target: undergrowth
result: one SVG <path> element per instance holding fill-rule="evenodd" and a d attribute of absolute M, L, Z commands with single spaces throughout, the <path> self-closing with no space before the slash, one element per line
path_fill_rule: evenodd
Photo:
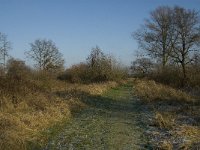
<path fill-rule="evenodd" d="M 73 115 L 71 115 L 73 111 L 77 111 L 87 106 L 77 98 L 79 97 L 74 97 L 73 95 L 69 97 L 60 97 L 57 93 L 61 91 L 64 92 L 69 93 L 75 90 L 82 91 L 86 92 L 90 94 L 102 94 L 106 90 L 111 87 L 116 86 L 116 83 L 112 82 L 86 85 L 80 84 L 71 84 L 64 82 L 51 78 L 44 77 L 44 78 L 40 75 L 29 78 L 20 79 L 5 77 L 1 77 L 0 82 L 0 144 L 0 149 L 7 150 L 20 150 L 27 149 L 31 146 L 32 147 L 39 147 L 43 145 L 47 142 L 49 134 L 44 134 L 49 128 L 62 123 L 63 121 L 67 121 Z"/>
<path fill-rule="evenodd" d="M 150 140 L 151 145 L 155 149 L 162 149 L 166 150 L 177 149 L 200 149 L 200 120 L 199 116 L 200 112 L 200 104 L 199 97 L 190 94 L 181 90 L 177 89 L 157 83 L 154 81 L 149 80 L 135 79 L 134 85 L 134 89 L 135 93 L 140 99 L 143 104 L 152 112 L 148 114 L 148 124 L 149 129 L 146 133 Z"/>

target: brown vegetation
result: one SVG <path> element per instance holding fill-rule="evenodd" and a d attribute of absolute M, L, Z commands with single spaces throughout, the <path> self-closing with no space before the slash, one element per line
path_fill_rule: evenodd
<path fill-rule="evenodd" d="M 88 94 L 89 95 L 99 95 L 106 91 L 109 88 L 114 87 L 118 84 L 115 82 L 109 82 L 108 75 L 112 74 L 116 75 L 120 74 L 115 70 L 109 68 L 110 72 L 106 73 L 108 65 L 107 57 L 103 55 L 97 57 L 95 61 L 98 65 L 91 67 L 89 63 L 76 65 L 72 67 L 63 74 L 63 65 L 64 61 L 61 54 L 55 44 L 50 40 L 37 40 L 31 44 L 31 50 L 25 53 L 35 62 L 36 67 L 35 70 L 26 65 L 24 61 L 12 58 L 7 61 L 6 60 L 8 53 L 7 41 L 6 36 L 0 33 L 0 40 L 3 45 L 0 45 L 0 57 L 4 58 L 3 61 L 3 66 L 0 66 L 0 148 L 3 149 L 13 150 L 14 149 L 18 150 L 26 149 L 30 146 L 39 146 L 45 144 L 48 140 L 49 134 L 44 134 L 46 130 L 55 125 L 57 126 L 67 121 L 71 116 L 72 112 L 80 110 L 87 105 L 79 99 Z M 123 77 L 119 75 L 117 79 L 121 79 Z M 89 84 L 79 84 L 87 82 Z M 100 83 L 93 83 L 95 82 L 102 82 Z M 71 82 L 64 82 L 69 81 Z"/>
<path fill-rule="evenodd" d="M 72 111 L 76 111 L 86 106 L 86 105 L 79 101 L 78 97 L 71 96 L 65 97 L 61 97 L 56 93 L 61 92 L 71 93 L 75 90 L 78 91 L 82 91 L 91 94 L 100 94 L 110 87 L 117 85 L 113 82 L 98 84 L 83 85 L 79 84 L 72 84 L 56 80 L 47 74 L 49 73 L 29 72 L 29 76 L 25 77 L 23 72 L 17 73 L 14 75 L 13 70 L 21 68 L 14 66 L 17 68 L 10 67 L 10 72 L 12 69 L 12 75 L 7 74 L 7 75 L 0 78 L 0 141 L 0 145 L 1 149 L 27 149 L 27 144 L 30 143 L 44 144 L 48 138 L 48 137 L 42 135 L 42 132 L 48 128 L 56 124 L 61 123 L 65 120 L 70 119 Z"/>
<path fill-rule="evenodd" d="M 127 76 L 127 69 L 124 67 L 119 63 L 112 57 L 104 54 L 100 48 L 98 47 L 92 49 L 91 53 L 87 59 L 88 60 L 84 63 L 81 63 L 74 65 L 69 68 L 62 74 L 58 77 L 59 79 L 69 81 L 67 82 L 76 83 L 89 83 L 96 82 L 115 81 L 120 81 L 121 79 L 125 79 Z"/>
<path fill-rule="evenodd" d="M 143 104 L 149 109 L 147 119 L 148 129 L 147 134 L 151 143 L 155 149 L 164 149 L 168 150 L 175 149 L 199 149 L 200 145 L 200 121 L 199 117 L 200 111 L 200 94 L 200 59 L 199 49 L 200 35 L 199 24 L 200 26 L 199 13 L 195 10 L 187 9 L 177 6 L 173 7 L 163 6 L 157 8 L 150 13 L 149 19 L 146 19 L 144 25 L 133 35 L 138 42 L 139 47 L 142 52 L 142 56 L 132 62 L 131 68 L 133 72 L 134 77 L 139 78 L 141 80 L 136 79 L 134 87 L 136 95 L 140 98 Z"/>
<path fill-rule="evenodd" d="M 199 117 L 200 111 L 200 104 L 199 97 L 191 95 L 183 91 L 175 89 L 174 88 L 157 83 L 155 81 L 143 80 L 135 79 L 134 89 L 136 94 L 152 113 L 148 117 L 148 122 L 147 120 L 148 128 L 147 134 L 153 147 L 156 147 L 160 149 L 198 149 L 200 142 L 200 121 Z"/>
<path fill-rule="evenodd" d="M 136 80 L 135 83 L 136 84 L 135 87 L 136 93 L 141 96 L 143 100 L 150 102 L 154 102 L 156 100 L 165 101 L 169 100 L 168 101 L 174 100 L 172 101 L 178 102 L 176 101 L 183 102 L 190 102 L 194 101 L 194 97 L 191 96 L 187 94 L 187 93 L 180 90 L 175 89 L 168 86 L 157 83 L 155 81 L 151 80 Z"/>
<path fill-rule="evenodd" d="M 199 81 L 199 56 L 200 48 L 199 50 L 200 36 L 200 25 L 199 14 L 196 10 L 188 9 L 176 6 L 174 7 L 163 6 L 157 8 L 150 13 L 149 19 L 146 19 L 144 24 L 138 31 L 133 34 L 134 37 L 138 42 L 139 47 L 142 52 L 142 58 L 135 60 L 132 64 L 133 71 L 135 75 L 146 76 L 166 84 L 172 84 L 177 87 L 200 86 Z"/>

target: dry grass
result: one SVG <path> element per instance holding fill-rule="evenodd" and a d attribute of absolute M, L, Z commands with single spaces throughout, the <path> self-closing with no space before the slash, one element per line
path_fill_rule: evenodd
<path fill-rule="evenodd" d="M 80 90 L 92 94 L 102 94 L 106 90 L 111 87 L 116 85 L 114 82 L 98 84 L 84 85 L 78 84 L 74 85 L 51 79 L 45 80 L 34 80 L 34 79 L 22 84 L 17 83 L 12 85 L 13 86 L 10 90 L 5 86 L 0 90 L 1 94 L 0 105 L 0 149 L 7 150 L 20 150 L 27 149 L 27 143 L 29 142 L 33 143 L 37 141 L 37 144 L 44 144 L 47 137 L 42 138 L 41 133 L 48 128 L 56 124 L 60 123 L 64 120 L 70 119 L 72 111 L 81 109 L 86 106 L 77 98 L 71 97 L 68 99 L 64 99 L 55 94 L 55 92 L 60 91 L 70 91 L 73 89 Z M 3 84 L 3 80 L 1 83 Z"/>
<path fill-rule="evenodd" d="M 162 150 L 173 150 L 173 146 L 171 142 L 167 140 L 164 140 L 160 142 L 158 148 Z"/>
<path fill-rule="evenodd" d="M 43 95 L 39 93 L 37 94 L 39 95 L 29 95 L 30 97 L 23 100 L 18 104 L 17 103 L 17 107 L 13 107 L 12 104 L 7 104 L 8 108 L 0 112 L 0 133 L 1 137 L 0 142 L 0 147 L 3 149 L 26 149 L 26 142 L 29 141 L 35 140 L 40 132 L 41 131 L 45 129 L 51 125 L 60 121 L 61 121 L 66 118 L 70 118 L 71 113 L 68 104 L 59 99 L 58 99 L 53 102 L 49 102 L 49 99 Z"/>
<path fill-rule="evenodd" d="M 151 112 L 151 114 L 148 122 L 150 127 L 147 133 L 154 148 L 167 150 L 176 149 L 185 149 L 183 150 L 192 149 L 200 149 L 200 117 L 199 119 L 200 111 L 200 107 L 199 98 L 192 96 L 185 92 L 157 83 L 153 81 L 143 80 L 137 80 L 136 78 L 134 86 L 135 94 L 140 98 L 143 103 Z"/>
<path fill-rule="evenodd" d="M 75 89 L 85 92 L 87 92 L 92 95 L 100 95 L 106 91 L 110 88 L 116 87 L 117 85 L 117 83 L 115 82 L 106 82 L 108 83 L 103 83 L 99 84 L 95 83 L 87 85 L 77 86 L 77 88 Z"/>
<path fill-rule="evenodd" d="M 154 125 L 162 129 L 163 128 L 168 129 L 172 129 L 175 124 L 174 120 L 175 121 L 174 115 L 173 117 L 172 115 L 168 113 L 164 113 L 156 112 L 155 115 L 154 121 Z"/>
<path fill-rule="evenodd" d="M 143 98 L 142 99 L 147 101 L 148 102 L 154 101 L 157 100 L 166 100 L 183 101 L 190 101 L 188 102 L 194 101 L 194 98 L 186 93 L 180 90 L 179 90 L 172 88 L 171 87 L 156 83 L 155 81 L 149 80 L 135 80 L 135 85 L 134 85 L 137 95 L 138 95 Z"/>

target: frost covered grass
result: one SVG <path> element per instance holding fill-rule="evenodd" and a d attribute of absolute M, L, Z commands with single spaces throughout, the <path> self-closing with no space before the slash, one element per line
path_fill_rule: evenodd
<path fill-rule="evenodd" d="M 154 82 L 156 81 L 147 80 L 143 80 L 135 79 L 134 88 L 135 94 L 139 97 L 142 102 L 149 110 L 151 112 L 148 118 L 148 124 L 149 128 L 147 134 L 153 147 L 160 149 L 164 149 L 168 150 L 173 149 L 198 149 L 200 146 L 200 117 L 199 119 L 200 111 L 200 102 L 198 97 L 189 94 L 189 93 Z"/>

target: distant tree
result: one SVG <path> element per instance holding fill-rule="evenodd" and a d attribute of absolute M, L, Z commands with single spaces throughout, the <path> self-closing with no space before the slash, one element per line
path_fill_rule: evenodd
<path fill-rule="evenodd" d="M 97 45 L 95 48 L 92 48 L 91 52 L 88 58 L 87 59 L 88 64 L 92 67 L 100 67 L 101 63 L 102 60 L 105 59 L 106 56 L 105 55 L 102 51 Z"/>
<path fill-rule="evenodd" d="M 126 77 L 127 75 L 127 68 L 126 68 L 121 64 L 112 56 L 104 54 L 101 49 L 97 46 L 94 48 L 93 48 L 88 58 L 87 57 L 88 72 L 90 79 L 96 82 L 101 81 L 118 80 L 119 80 Z"/>
<path fill-rule="evenodd" d="M 6 63 L 6 59 L 8 56 L 8 52 L 10 49 L 11 48 L 10 43 L 7 39 L 7 36 L 3 33 L 0 32 L 0 59 L 2 66 L 3 64 L 3 69 L 5 73 Z"/>
<path fill-rule="evenodd" d="M 12 58 L 8 60 L 7 63 L 7 71 L 8 69 L 7 74 L 8 76 L 13 78 L 14 79 L 20 80 L 26 78 L 27 78 L 28 74 L 29 76 L 31 72 L 31 70 L 25 63 L 25 61 L 17 59 Z"/>
<path fill-rule="evenodd" d="M 31 50 L 27 52 L 27 56 L 33 60 L 38 68 L 41 70 L 49 71 L 58 69 L 62 68 L 64 63 L 64 59 L 62 58 L 62 54 L 61 54 L 56 46 L 51 40 L 47 40 L 43 39 L 43 40 L 38 39 L 34 41 L 36 42 L 30 44 L 31 46 Z"/>
<path fill-rule="evenodd" d="M 136 60 L 132 62 L 131 69 L 133 74 L 136 75 L 143 76 L 147 75 L 152 71 L 153 67 L 153 62 L 148 58 L 140 58 L 136 59 Z"/>
<path fill-rule="evenodd" d="M 200 40 L 200 31 L 199 29 L 200 25 L 198 12 L 194 10 L 187 10 L 183 8 L 179 7 L 175 7 L 174 10 L 174 24 L 175 30 L 174 34 L 176 37 L 176 43 L 174 43 L 173 48 L 173 52 L 171 56 L 175 62 L 180 64 L 182 68 L 183 77 L 182 84 L 184 84 L 186 80 L 187 76 L 187 72 L 186 69 L 187 65 L 191 63 L 192 61 L 192 52 L 199 51 L 199 46 L 198 48 L 197 44 Z"/>
<path fill-rule="evenodd" d="M 97 45 L 94 49 L 93 47 L 92 50 L 88 58 L 87 59 L 87 63 L 89 67 L 89 72 L 93 78 L 93 80 L 98 81 L 109 80 L 108 77 L 109 79 L 109 74 L 111 71 L 112 70 L 111 65 L 111 61 L 102 51 Z"/>
<path fill-rule="evenodd" d="M 169 59 L 171 51 L 172 51 L 173 33 L 173 11 L 170 7 L 162 6 L 164 7 L 159 7 L 150 13 L 150 18 L 145 20 L 145 22 L 141 29 L 137 31 L 133 34 L 133 37 L 138 41 L 139 45 L 139 47 L 145 51 L 149 55 L 153 58 L 155 58 L 159 61 L 161 61 L 163 68 L 165 67 Z"/>
<path fill-rule="evenodd" d="M 102 50 L 97 46 L 94 48 L 92 48 L 91 52 L 86 60 L 86 62 L 77 64 L 72 66 L 59 76 L 58 75 L 58 79 L 65 80 L 72 82 L 80 82 L 84 83 L 97 82 L 111 81 L 115 80 L 116 81 L 121 79 L 127 77 L 127 68 L 126 68 L 122 65 L 112 56 L 104 54 Z"/>

